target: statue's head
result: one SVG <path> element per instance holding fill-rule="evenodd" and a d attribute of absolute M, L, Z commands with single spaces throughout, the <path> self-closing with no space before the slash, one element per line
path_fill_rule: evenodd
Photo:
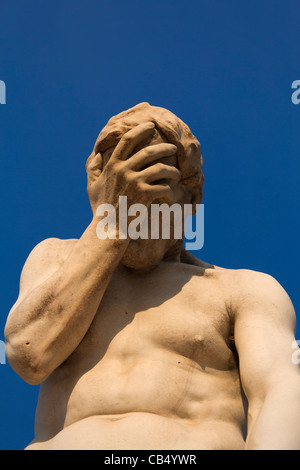
<path fill-rule="evenodd" d="M 200 144 L 187 125 L 173 113 L 164 108 L 153 106 L 147 103 L 141 103 L 111 118 L 102 130 L 97 138 L 93 152 L 88 159 L 87 167 L 97 153 L 101 153 L 103 165 L 107 163 L 114 149 L 124 134 L 141 123 L 152 121 L 155 125 L 153 136 L 134 150 L 137 151 L 144 147 L 158 143 L 167 142 L 176 145 L 177 149 L 175 156 L 160 160 L 181 170 L 181 180 L 177 183 L 175 188 L 176 202 L 182 205 L 187 204 L 192 205 L 195 213 L 196 206 L 202 202 L 202 195 L 204 180 L 202 169 L 203 163 Z M 133 269 L 145 269 L 156 266 L 167 254 L 181 250 L 184 234 L 180 240 L 172 238 L 168 240 L 163 239 L 153 240 L 149 239 L 135 240 L 131 241 L 122 261 L 126 265 Z M 165 201 L 155 201 L 157 205 Z"/>

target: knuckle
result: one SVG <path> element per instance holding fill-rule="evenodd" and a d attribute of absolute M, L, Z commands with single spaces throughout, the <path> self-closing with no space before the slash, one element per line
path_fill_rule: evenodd
<path fill-rule="evenodd" d="M 156 162 L 156 166 L 155 164 L 157 170 L 160 171 L 164 170 L 166 166 L 166 164 L 165 166 L 162 162 L 158 162 L 157 164 Z"/>
<path fill-rule="evenodd" d="M 137 183 L 137 189 L 140 194 L 147 195 L 149 196 L 151 194 L 151 190 L 152 190 L 151 186 L 146 183 L 145 181 L 141 180 L 140 179 Z"/>
<path fill-rule="evenodd" d="M 142 175 L 138 172 L 131 171 L 130 173 L 129 171 L 129 177 L 131 181 L 134 181 L 139 182 L 143 180 L 143 179 Z"/>
<path fill-rule="evenodd" d="M 151 146 L 149 146 L 145 148 L 144 151 L 146 155 L 147 156 L 151 156 L 155 155 L 156 151 L 155 151 L 156 149 Z"/>
<path fill-rule="evenodd" d="M 180 171 L 177 168 L 173 167 L 170 166 L 170 170 L 169 168 L 170 173 L 171 173 L 176 177 L 180 177 L 181 175 Z"/>
<path fill-rule="evenodd" d="M 115 163 L 111 165 L 110 169 L 118 175 L 123 175 L 125 172 L 124 166 L 119 162 L 115 162 Z"/>
<path fill-rule="evenodd" d="M 124 174 L 126 178 L 126 180 L 130 183 L 135 183 L 137 179 L 136 175 L 132 172 L 127 170 Z"/>
<path fill-rule="evenodd" d="M 143 181 L 141 180 L 137 180 L 135 184 L 136 184 L 136 191 L 139 193 L 145 193 L 145 186 Z"/>
<path fill-rule="evenodd" d="M 122 143 L 126 144 L 130 142 L 131 140 L 131 136 L 129 132 L 127 133 L 126 133 L 122 136 L 121 141 Z"/>
<path fill-rule="evenodd" d="M 162 188 L 161 189 L 162 194 L 164 194 L 166 196 L 172 196 L 173 194 L 173 192 L 171 188 L 167 185 L 166 185 Z"/>
<path fill-rule="evenodd" d="M 139 187 L 142 185 L 143 185 L 144 180 L 142 175 L 138 172 L 137 172 L 132 171 L 128 173 L 128 177 L 127 177 L 129 182 L 131 183 L 133 187 Z"/>

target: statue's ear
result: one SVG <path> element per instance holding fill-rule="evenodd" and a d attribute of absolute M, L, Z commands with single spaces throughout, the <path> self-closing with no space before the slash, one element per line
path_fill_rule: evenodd
<path fill-rule="evenodd" d="M 199 185 L 192 187 L 186 185 L 185 188 L 186 197 L 185 198 L 185 203 L 191 205 L 192 207 L 192 214 L 190 215 L 195 215 L 198 209 L 198 207 L 202 202 L 202 187 L 199 187 Z"/>
<path fill-rule="evenodd" d="M 87 171 L 88 167 L 95 155 L 94 150 L 88 158 L 86 162 L 86 169 Z"/>
<path fill-rule="evenodd" d="M 192 199 L 193 211 L 193 215 L 195 215 L 197 211 L 198 207 L 197 206 L 201 204 L 202 204 L 203 196 L 204 177 L 203 173 L 201 173 L 200 180 L 200 184 L 198 183 L 196 187 L 192 189 Z"/>
<path fill-rule="evenodd" d="M 198 207 L 202 202 L 202 189 L 201 191 L 198 187 L 196 190 L 192 192 L 192 203 L 191 201 L 192 207 L 192 214 L 195 215 L 198 209 Z"/>
<path fill-rule="evenodd" d="M 95 155 L 94 151 L 89 157 L 87 160 L 86 166 L 88 181 L 88 183 L 92 183 L 96 178 L 98 178 L 102 171 L 103 167 L 103 159 L 101 153 L 98 153 Z"/>

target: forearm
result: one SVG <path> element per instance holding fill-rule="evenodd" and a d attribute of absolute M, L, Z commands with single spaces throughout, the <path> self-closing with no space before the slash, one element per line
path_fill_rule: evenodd
<path fill-rule="evenodd" d="M 275 387 L 267 395 L 259 412 L 250 427 L 246 442 L 246 450 L 300 450 L 300 423 L 299 419 L 300 413 L 300 380 L 297 376 L 296 379 L 289 382 L 288 386 L 283 379 L 283 384 Z"/>
<path fill-rule="evenodd" d="M 9 319 L 6 328 L 6 334 L 8 358 L 12 365 L 21 376 L 26 368 L 34 372 L 40 380 L 46 376 L 60 364 L 75 350 L 87 331 L 95 315 L 108 284 L 128 245 L 128 240 L 98 240 L 96 233 L 96 219 L 90 225 L 75 245 L 71 253 L 56 272 L 43 283 L 32 291 L 20 304 Z"/>

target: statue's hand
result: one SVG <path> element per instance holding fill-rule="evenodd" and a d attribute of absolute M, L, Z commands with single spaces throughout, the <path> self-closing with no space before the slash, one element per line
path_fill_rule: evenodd
<path fill-rule="evenodd" d="M 88 194 L 94 215 L 98 206 L 104 203 L 112 204 L 117 209 L 120 196 L 127 196 L 127 204 L 139 203 L 149 207 L 152 202 L 157 199 L 171 204 L 174 199 L 174 192 L 170 187 L 181 179 L 181 173 L 177 168 L 157 161 L 165 157 L 169 157 L 175 154 L 178 148 L 174 145 L 167 143 L 161 143 L 145 147 L 134 153 L 135 148 L 154 133 L 154 124 L 150 122 L 141 124 L 125 133 L 115 148 L 107 164 L 103 167 L 102 155 L 98 153 L 93 159 L 87 168 L 88 178 Z"/>

